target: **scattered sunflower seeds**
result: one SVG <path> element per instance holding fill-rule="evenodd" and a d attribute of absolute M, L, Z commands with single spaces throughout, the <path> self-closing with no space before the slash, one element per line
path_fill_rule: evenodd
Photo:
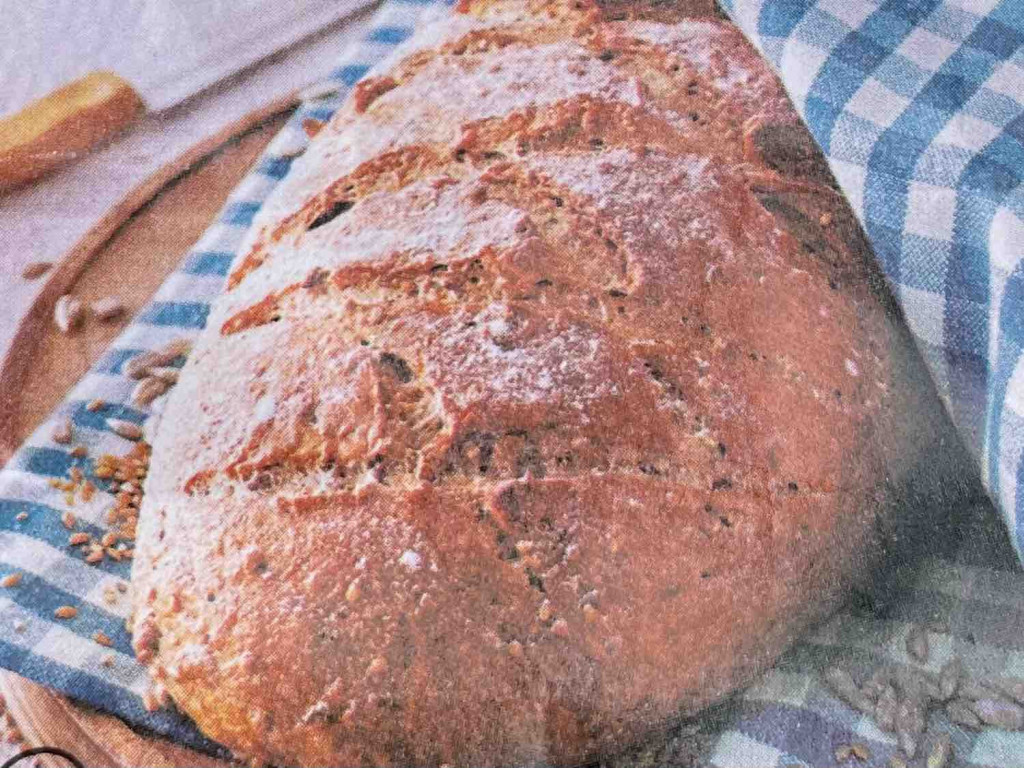
<path fill-rule="evenodd" d="M 980 681 L 968 678 L 963 678 L 960 683 L 959 690 L 959 695 L 970 700 L 975 700 L 994 697 L 997 693 Z"/>
<path fill-rule="evenodd" d="M 947 768 L 951 760 L 953 753 L 953 746 L 949 734 L 943 733 L 938 736 L 933 743 L 926 759 L 926 768 Z"/>
<path fill-rule="evenodd" d="M 12 588 L 17 586 L 21 583 L 23 576 L 21 572 L 16 572 L 7 575 L 0 579 L 0 587 L 8 588 Z"/>
<path fill-rule="evenodd" d="M 892 685 L 887 685 L 877 701 L 874 716 L 875 721 L 880 730 L 891 733 L 895 731 L 895 723 L 898 701 L 896 690 Z"/>
<path fill-rule="evenodd" d="M 998 689 L 1001 692 L 1015 701 L 1020 704 L 1024 704 L 1024 680 L 1006 678 L 995 681 L 995 685 Z"/>
<path fill-rule="evenodd" d="M 871 757 L 871 753 L 866 745 L 859 743 L 854 743 L 850 745 L 851 755 L 860 761 L 868 761 Z"/>
<path fill-rule="evenodd" d="M 942 700 L 947 701 L 955 695 L 962 673 L 962 665 L 959 659 L 951 659 L 942 668 L 940 672 L 938 683 L 939 692 Z"/>
<path fill-rule="evenodd" d="M 962 699 L 955 699 L 946 705 L 946 714 L 950 721 L 956 724 L 976 731 L 982 727 L 982 723 L 979 717 L 975 713 L 970 702 Z"/>
<path fill-rule="evenodd" d="M 825 672 L 824 677 L 825 681 L 836 695 L 851 707 L 866 714 L 874 714 L 874 703 L 858 687 L 849 673 L 838 667 L 832 667 Z"/>
<path fill-rule="evenodd" d="M 123 372 L 129 377 L 135 379 L 142 379 L 150 375 L 151 369 L 157 368 L 164 369 L 179 357 L 187 356 L 191 350 L 191 342 L 183 337 L 171 341 L 160 349 L 141 353 L 128 360 L 123 367 Z"/>
<path fill-rule="evenodd" d="M 111 418 L 107 420 L 107 424 L 111 431 L 123 438 L 135 441 L 142 439 L 142 430 L 140 426 L 132 422 L 119 419 Z"/>
<path fill-rule="evenodd" d="M 149 405 L 158 397 L 167 391 L 169 384 L 163 380 L 155 377 L 149 376 L 141 380 L 135 387 L 131 395 L 131 404 L 137 407 L 144 407 Z"/>
<path fill-rule="evenodd" d="M 26 265 L 22 272 L 23 279 L 28 280 L 33 280 L 37 279 L 48 272 L 53 266 L 51 262 L 37 261 Z"/>
<path fill-rule="evenodd" d="M 929 646 L 927 633 L 924 628 L 918 625 L 913 625 L 906 636 L 905 644 L 907 653 L 913 660 L 923 664 L 927 663 L 929 655 Z"/>
<path fill-rule="evenodd" d="M 900 747 L 909 758 L 913 759 L 917 753 L 920 737 L 925 727 L 925 716 L 923 708 L 914 700 L 904 698 L 897 707 L 895 722 L 897 739 Z"/>
<path fill-rule="evenodd" d="M 51 439 L 58 444 L 69 444 L 72 439 L 72 425 L 70 419 L 64 418 L 55 425 L 51 435 Z"/>
<path fill-rule="evenodd" d="M 64 334 L 68 334 L 80 326 L 84 319 L 84 311 L 81 301 L 69 295 L 65 294 L 58 299 L 54 307 L 54 321 L 60 331 Z"/>
<path fill-rule="evenodd" d="M 973 703 L 973 709 L 983 723 L 1012 731 L 1024 729 L 1024 709 L 1015 703 L 1001 698 L 985 698 L 977 700 Z"/>
<path fill-rule="evenodd" d="M 169 385 L 173 385 L 177 383 L 180 372 L 179 368 L 171 367 L 154 367 L 149 370 L 149 376 L 160 380 Z"/>
<path fill-rule="evenodd" d="M 90 307 L 93 314 L 101 321 L 107 321 L 115 319 L 122 315 L 125 310 L 124 305 L 118 299 L 111 297 L 105 297 L 92 303 Z"/>
<path fill-rule="evenodd" d="M 890 680 L 890 672 L 884 667 L 879 667 L 873 672 L 861 687 L 862 692 L 876 702 L 889 686 Z"/>

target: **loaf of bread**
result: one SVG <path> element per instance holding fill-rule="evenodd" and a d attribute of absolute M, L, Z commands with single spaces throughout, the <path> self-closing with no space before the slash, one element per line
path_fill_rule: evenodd
<path fill-rule="evenodd" d="M 871 569 L 881 524 L 899 499 L 900 466 L 912 467 L 942 414 L 933 393 L 915 388 L 919 364 L 858 238 L 849 210 L 827 182 L 781 86 L 739 32 L 701 3 L 580 0 L 469 0 L 359 85 L 264 208 L 172 396 L 154 446 L 133 571 L 135 650 L 157 682 L 204 732 L 252 762 L 294 765 L 516 765 L 577 762 L 617 748 L 748 683 Z"/>

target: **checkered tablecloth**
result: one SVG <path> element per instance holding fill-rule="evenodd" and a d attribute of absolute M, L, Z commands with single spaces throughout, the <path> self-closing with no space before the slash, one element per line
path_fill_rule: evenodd
<path fill-rule="evenodd" d="M 887 0 L 724 0 L 728 12 L 780 72 L 875 248 L 954 419 L 980 462 L 983 477 L 1002 513 L 1018 551 L 1024 538 L 1024 499 L 1016 496 L 1024 446 L 1024 202 L 1018 186 L 1024 167 L 1024 0 Z M 108 431 L 110 416 L 143 424 L 150 413 L 127 406 L 132 384 L 121 368 L 135 354 L 199 332 L 251 220 L 305 142 L 304 119 L 328 120 L 352 85 L 410 34 L 422 16 L 448 13 L 446 4 L 430 0 L 388 0 L 361 45 L 345 53 L 332 77 L 338 93 L 305 103 L 229 200 L 218 218 L 148 305 L 0 474 L 0 573 L 23 572 L 19 588 L 0 590 L 0 665 L 119 716 L 134 726 L 204 750 L 216 751 L 186 719 L 172 712 L 147 713 L 141 703 L 147 675 L 133 657 L 124 625 L 127 599 L 110 604 L 103 596 L 129 577 L 129 562 L 88 565 L 66 546 L 68 531 L 60 524 L 64 494 L 47 483 L 79 467 L 88 477 L 97 454 L 126 452 L 130 444 Z M 1024 677 L 1024 579 L 1014 561 L 982 542 L 972 558 L 937 556 L 924 561 L 911 585 L 885 615 L 848 610 L 798 646 L 770 673 L 718 712 L 703 761 L 721 768 L 833 765 L 835 745 L 857 739 L 871 747 L 870 765 L 883 765 L 895 748 L 894 739 L 829 695 L 820 683 L 820 666 L 839 660 L 855 669 L 884 661 L 907 666 L 903 640 L 911 623 L 929 626 L 934 670 L 954 653 L 978 673 Z M 931 726 L 953 734 L 959 765 L 1024 766 L 1024 734 L 990 730 L 969 734 L 940 719 Z M 100 535 L 111 497 L 101 494 L 75 508 L 81 530 Z M 73 422 L 77 441 L 88 445 L 89 457 L 79 458 L 51 440 L 53 423 L 68 416 Z M 53 612 L 60 604 L 78 607 L 77 619 L 55 622 Z M 96 630 L 112 638 L 112 650 L 92 642 Z M 84 406 L 97 397 L 108 404 L 95 413 Z M 113 666 L 100 663 L 110 653 Z"/>

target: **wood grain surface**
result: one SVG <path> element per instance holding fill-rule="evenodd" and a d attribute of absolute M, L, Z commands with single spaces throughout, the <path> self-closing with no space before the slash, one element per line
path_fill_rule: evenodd
<path fill-rule="evenodd" d="M 9 371 L 16 368 L 21 387 L 0 401 L 0 460 L 4 459 L 35 429 L 103 352 L 134 314 L 143 307 L 169 273 L 176 268 L 189 248 L 209 225 L 226 198 L 286 120 L 286 112 L 259 122 L 190 167 L 134 212 L 70 279 L 57 267 L 38 279 L 61 282 L 53 291 L 44 290 L 32 314 L 47 321 L 34 323 L 35 333 L 22 334 L 8 359 L 0 362 Z M 226 764 L 157 738 L 139 736 L 115 718 L 76 705 L 66 698 L 10 672 L 0 672 L 0 693 L 5 707 L 3 737 L 0 741 L 0 762 L 22 749 L 44 745 L 61 747 L 73 753 L 91 768 L 119 768 L 123 766 L 222 766 Z M 127 307 L 123 317 L 105 324 L 92 318 L 74 334 L 62 335 L 51 321 L 53 296 L 69 291 L 87 303 L 105 297 L 117 298 Z M 66 762 L 57 757 L 43 756 L 32 759 L 42 766 L 67 766 Z"/>

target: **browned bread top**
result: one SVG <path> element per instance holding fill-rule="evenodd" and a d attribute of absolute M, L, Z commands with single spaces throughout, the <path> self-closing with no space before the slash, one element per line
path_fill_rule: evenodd
<path fill-rule="evenodd" d="M 862 262 L 821 226 L 812 245 L 797 239 L 763 206 L 757 190 L 806 189 L 839 218 L 846 210 L 828 190 L 776 174 L 757 151 L 755 136 L 765 125 L 800 130 L 779 85 L 735 29 L 690 7 L 508 1 L 471 4 L 406 50 L 398 63 L 363 82 L 269 202 L 176 388 L 154 449 L 134 569 L 136 650 L 174 699 L 208 734 L 253 760 L 303 764 L 567 762 L 617 746 L 681 711 L 693 711 L 748 680 L 839 598 L 852 561 L 865 553 L 883 498 L 883 454 L 899 388 L 889 359 L 896 339 Z"/>

